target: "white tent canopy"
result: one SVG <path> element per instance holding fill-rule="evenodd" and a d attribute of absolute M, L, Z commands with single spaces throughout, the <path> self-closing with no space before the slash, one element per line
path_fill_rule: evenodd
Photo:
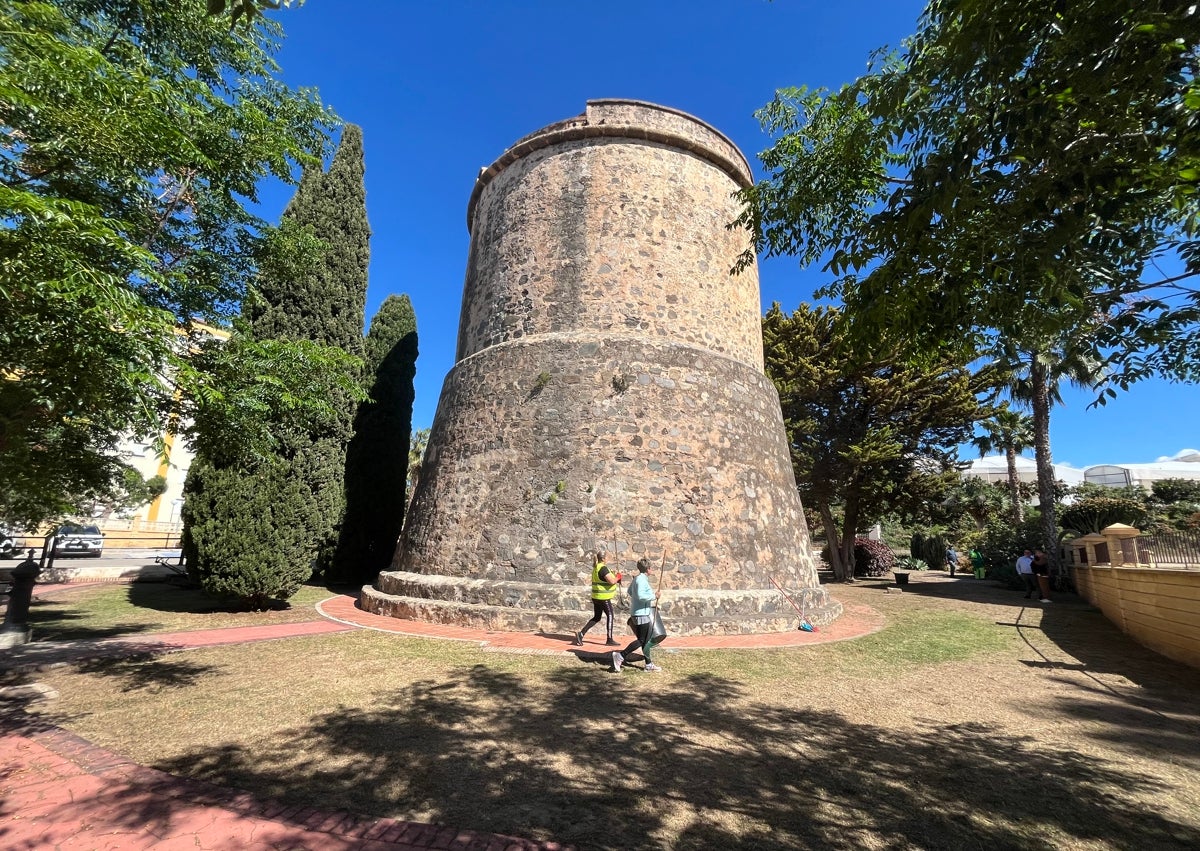
<path fill-rule="evenodd" d="M 1008 478 L 1008 469 L 1006 457 L 1001 455 L 983 457 L 972 461 L 969 468 L 963 471 L 963 476 L 973 476 L 991 482 L 1006 482 Z M 1085 471 L 1063 464 L 1054 464 L 1055 477 L 1069 485 L 1075 485 L 1085 481 Z M 1019 480 L 1023 482 L 1036 482 L 1037 476 L 1035 460 L 1024 456 L 1019 456 L 1015 459 Z"/>
<path fill-rule="evenodd" d="M 1166 479 L 1183 479 L 1200 481 L 1200 453 L 1195 450 L 1184 450 L 1172 458 L 1144 464 L 1113 464 L 1093 465 L 1081 470 L 1064 464 L 1054 464 L 1056 478 L 1071 486 L 1086 482 L 1115 487 L 1138 486 L 1150 491 L 1155 481 Z M 1007 461 L 1003 455 L 989 456 L 972 461 L 969 468 L 963 472 L 963 476 L 974 476 L 990 482 L 1003 482 L 1008 480 Z M 1033 459 L 1018 455 L 1016 462 L 1019 479 L 1024 482 L 1036 482 L 1036 465 Z"/>

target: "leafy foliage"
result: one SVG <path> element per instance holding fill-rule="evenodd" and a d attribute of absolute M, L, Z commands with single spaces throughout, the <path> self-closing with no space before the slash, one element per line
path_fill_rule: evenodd
<path fill-rule="evenodd" d="M 410 499 L 420 478 L 420 473 L 431 432 L 429 428 L 413 431 L 410 438 L 408 463 L 407 482 L 408 495 Z"/>
<path fill-rule="evenodd" d="M 30 524 L 76 509 L 121 475 L 113 451 L 122 434 L 143 438 L 163 434 L 177 397 L 190 398 L 194 390 L 177 329 L 197 319 L 219 324 L 237 311 L 269 229 L 249 211 L 261 178 L 291 179 L 293 164 L 319 161 L 332 118 L 310 91 L 292 91 L 274 79 L 279 29 L 264 19 L 236 34 L 205 15 L 201 4 L 154 0 L 51 0 L 0 4 L 0 95 L 4 134 L 0 143 L 0 314 L 23 318 L 0 326 L 0 479 L 0 514 Z"/>
<path fill-rule="evenodd" d="M 333 562 L 326 578 L 332 582 L 370 583 L 391 562 L 401 530 L 406 506 L 406 484 L 411 450 L 410 437 L 417 353 L 416 318 L 408 296 L 388 296 L 373 319 L 365 343 L 365 366 L 370 379 L 369 400 L 360 404 L 354 423 L 354 433 L 347 451 L 345 479 L 346 509 Z"/>
<path fill-rule="evenodd" d="M 327 370 L 300 377 L 299 386 L 325 391 L 320 416 L 297 420 L 286 405 L 258 405 L 256 378 L 245 379 L 236 373 L 214 371 L 213 393 L 217 396 L 233 389 L 247 403 L 235 410 L 246 423 L 267 424 L 275 441 L 264 454 L 226 452 L 220 444 L 220 430 L 208 431 L 201 421 L 199 440 L 206 446 L 205 473 L 191 480 L 210 496 L 199 495 L 187 517 L 198 529 L 189 535 L 198 573 L 205 582 L 220 581 L 225 593 L 266 583 L 264 566 L 257 559 L 257 535 L 272 540 L 288 564 L 318 571 L 326 568 L 332 558 L 345 505 L 343 480 L 354 405 L 363 395 L 360 384 L 362 307 L 365 300 L 369 231 L 366 223 L 361 131 L 348 125 L 328 173 L 308 171 L 286 212 L 280 233 L 297 237 L 267 265 L 246 308 L 245 335 L 253 343 L 272 351 L 311 350 L 330 353 Z M 259 488 L 281 488 L 276 496 L 257 492 L 253 500 L 230 500 L 210 495 L 214 487 L 225 485 L 240 475 Z M 238 516 L 277 502 L 282 508 L 263 517 Z M 275 594 L 291 587 L 292 568 L 286 571 Z M 238 570 L 253 571 L 241 587 L 235 577 Z M 200 529 L 219 529 L 227 534 L 203 534 Z M 227 427 L 238 422 L 232 417 L 218 421 Z"/>
<path fill-rule="evenodd" d="M 189 470 L 186 486 L 187 498 L 183 507 L 184 533 L 182 548 L 189 573 L 206 591 L 220 597 L 238 600 L 255 609 L 267 608 L 292 596 L 312 573 L 313 561 L 297 560 L 296 554 L 304 551 L 310 537 L 305 526 L 309 519 L 310 500 L 302 482 L 293 477 L 291 469 L 279 463 L 260 463 L 251 472 L 239 467 L 216 467 L 198 458 Z"/>
<path fill-rule="evenodd" d="M 1109 525 L 1120 523 L 1143 529 L 1148 525 L 1149 517 L 1142 501 L 1116 496 L 1093 496 L 1078 500 L 1064 507 L 1060 513 L 1059 518 L 1064 534 L 1083 535 L 1100 532 Z"/>
<path fill-rule="evenodd" d="M 982 458 L 992 452 L 999 452 L 1005 455 L 1008 471 L 1008 482 L 1011 514 L 1014 524 L 1020 525 L 1023 520 L 1023 505 L 1016 459 L 1023 451 L 1033 445 L 1034 439 L 1033 423 L 1028 415 L 1003 405 L 978 424 L 983 430 L 971 440 Z"/>
<path fill-rule="evenodd" d="M 265 10 L 276 10 L 293 6 L 300 6 L 304 4 L 304 0 L 207 0 L 207 10 L 209 15 L 218 16 L 223 15 L 229 10 L 231 26 L 235 26 L 241 21 L 245 21 L 248 25 Z"/>
<path fill-rule="evenodd" d="M 1025 548 L 1041 547 L 1042 533 L 1042 522 L 1036 507 L 1024 520 L 1020 526 L 1014 526 L 1008 519 L 997 516 L 989 521 L 982 544 L 978 547 L 984 558 L 988 578 L 1018 587 L 1022 584 L 1015 571 L 1015 561 L 1023 552 Z"/>
<path fill-rule="evenodd" d="M 1169 1 L 1087 0 L 1059 5 L 1027 0 L 931 0 L 903 55 L 877 60 L 867 75 L 836 92 L 784 89 L 759 115 L 765 127 L 779 138 L 762 157 L 769 177 L 743 194 L 749 205 L 739 223 L 753 228 L 759 249 L 818 262 L 837 277 L 824 294 L 841 296 L 866 341 L 882 330 L 905 335 L 915 350 L 956 345 L 970 351 L 1016 352 L 1029 369 L 1044 545 L 1051 554 L 1056 533 L 1048 415 L 1056 365 L 1068 359 L 1095 363 L 1099 403 L 1151 374 L 1190 382 L 1200 375 L 1200 206 L 1196 190 L 1200 182 L 1200 17 L 1191 4 Z M 1184 267 L 1180 275 L 1159 272 L 1159 259 Z"/>
<path fill-rule="evenodd" d="M 886 575 L 896 566 L 896 559 L 890 548 L 881 541 L 877 541 L 864 538 L 855 538 L 854 543 L 854 576 L 859 577 L 865 576 L 874 577 Z"/>
<path fill-rule="evenodd" d="M 1200 18 L 1189 4 L 1165 0 L 1131 4 L 1123 0 L 1049 4 L 1028 0 L 932 0 L 903 56 L 878 60 L 868 74 L 837 92 L 784 90 L 759 115 L 778 140 L 762 157 L 770 176 L 745 194 L 749 207 L 742 221 L 758 234 L 758 248 L 815 262 L 824 256 L 837 279 L 831 288 L 871 327 L 901 328 L 927 345 L 976 345 L 981 335 L 995 335 L 1002 343 L 1060 338 L 1065 330 L 1084 338 L 1096 360 L 1111 367 L 1109 383 L 1120 388 L 1153 373 L 1193 380 L 1200 358 L 1195 329 L 1200 313 L 1200 296 L 1191 278 L 1200 268 L 1196 187 L 1200 181 L 1200 95 L 1196 88 Z M 1175 250 L 1185 274 L 1141 279 L 1152 262 Z"/>
<path fill-rule="evenodd" d="M 869 346 L 854 342 L 849 317 L 836 309 L 801 307 L 787 317 L 776 303 L 763 319 L 766 370 L 779 392 L 799 489 L 804 503 L 819 512 L 831 550 L 830 562 L 838 579 L 848 578 L 854 531 L 895 510 L 914 509 L 956 479 L 954 447 L 967 440 L 978 409 L 969 374 L 962 365 L 936 355 L 909 364 L 887 340 L 879 337 Z M 836 521 L 834 507 L 841 506 L 843 520 Z"/>
<path fill-rule="evenodd" d="M 1152 487 L 1152 493 L 1155 499 L 1165 504 L 1169 505 L 1181 502 L 1200 503 L 1200 481 L 1191 479 L 1172 478 L 1155 481 Z"/>

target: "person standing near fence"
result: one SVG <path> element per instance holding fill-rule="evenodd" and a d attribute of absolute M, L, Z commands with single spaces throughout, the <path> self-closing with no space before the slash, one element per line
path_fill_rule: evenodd
<path fill-rule="evenodd" d="M 1049 577 L 1050 565 L 1048 558 L 1043 550 L 1036 549 L 1031 564 L 1032 571 L 1035 577 L 1041 595 L 1038 602 L 1047 603 L 1052 602 L 1049 597 L 1050 589 L 1050 581 Z"/>
<path fill-rule="evenodd" d="M 1022 554 L 1016 561 L 1016 571 L 1023 584 L 1026 591 L 1025 599 L 1031 599 L 1032 595 L 1037 590 L 1037 583 L 1032 570 L 1033 551 L 1027 547 Z"/>

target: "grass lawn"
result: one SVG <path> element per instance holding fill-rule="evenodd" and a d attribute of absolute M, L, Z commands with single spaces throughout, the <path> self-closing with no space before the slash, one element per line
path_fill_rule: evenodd
<path fill-rule="evenodd" d="M 48 597 L 31 606 L 29 622 L 38 640 L 67 640 L 255 625 L 313 620 L 319 617 L 314 605 L 332 594 L 327 588 L 316 586 L 303 586 L 289 602 L 289 607 L 280 611 L 258 612 L 230 611 L 223 603 L 196 590 L 169 583 L 134 583 L 130 584 L 107 584 Z"/>
<path fill-rule="evenodd" d="M 920 577 L 906 594 L 883 594 L 880 582 L 833 588 L 834 596 L 883 610 L 889 626 L 863 639 L 785 651 L 663 653 L 664 675 L 628 671 L 619 676 L 571 656 L 521 655 L 366 631 L 199 650 L 142 661 L 110 661 L 38 675 L 62 694 L 45 712 L 70 730 L 148 765 L 297 803 L 549 839 L 585 848 L 1080 849 L 1179 849 L 1200 847 L 1200 674 L 1141 649 L 1082 603 L 1028 609 L 1019 595 L 983 582 Z M 105 629 L 124 623 L 163 623 L 167 617 L 227 618 L 174 611 L 131 612 L 130 598 L 95 621 L 81 595 L 77 621 Z"/>

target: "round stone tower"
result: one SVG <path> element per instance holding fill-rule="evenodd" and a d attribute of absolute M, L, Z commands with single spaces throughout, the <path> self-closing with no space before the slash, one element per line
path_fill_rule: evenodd
<path fill-rule="evenodd" d="M 605 549 L 610 564 L 631 573 L 638 557 L 649 557 L 670 631 L 677 633 L 740 633 L 795 629 L 799 616 L 777 585 L 816 623 L 829 623 L 842 609 L 818 584 L 776 392 L 764 374 L 757 268 L 729 272 L 749 241 L 746 232 L 726 228 L 740 213 L 733 193 L 753 180 L 746 160 L 727 138 L 696 118 L 662 106 L 627 100 L 595 100 L 579 115 L 521 139 L 477 177 L 466 218 L 472 236 L 461 313 L 456 364 L 445 380 L 422 471 L 392 566 L 361 597 L 364 608 L 378 613 L 488 628 L 573 633 L 590 615 L 591 552 Z"/>

